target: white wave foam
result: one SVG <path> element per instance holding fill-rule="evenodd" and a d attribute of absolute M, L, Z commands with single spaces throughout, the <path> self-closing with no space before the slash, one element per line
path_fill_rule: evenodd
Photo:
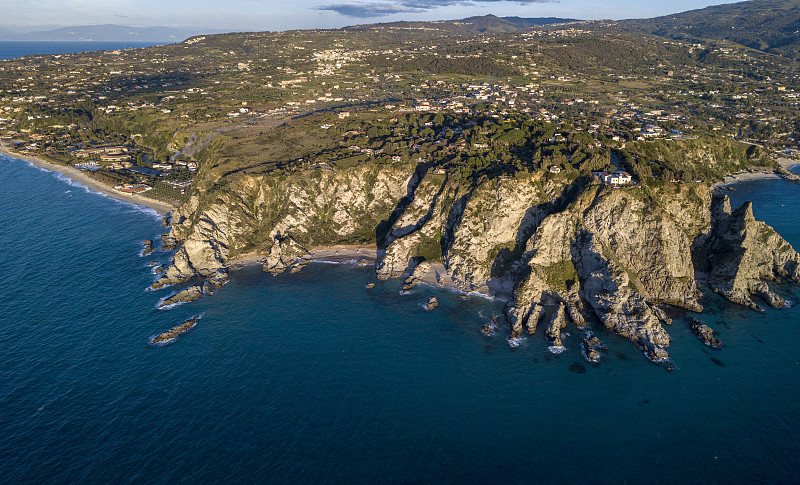
<path fill-rule="evenodd" d="M 168 305 L 162 306 L 162 303 L 169 298 L 175 295 L 173 293 L 162 298 L 158 301 L 156 305 L 156 309 L 161 310 L 170 310 L 175 308 L 185 303 L 186 302 L 180 301 L 176 302 Z"/>
<path fill-rule="evenodd" d="M 148 340 L 149 345 L 158 346 L 164 346 L 174 342 L 177 340 L 177 336 L 167 340 L 158 343 L 154 343 L 155 338 L 161 334 L 155 334 L 151 336 L 150 336 Z"/>
<path fill-rule="evenodd" d="M 548 350 L 552 353 L 556 355 L 558 355 L 566 351 L 566 347 L 562 346 L 548 346 Z"/>
<path fill-rule="evenodd" d="M 512 339 L 512 338 L 507 339 L 507 340 L 509 347 L 513 348 L 517 348 L 527 340 L 525 336 L 520 336 L 520 337 Z"/>
<path fill-rule="evenodd" d="M 155 209 L 112 197 L 105 193 L 93 190 L 89 187 L 82 184 L 72 179 L 60 172 L 50 170 L 46 168 L 38 166 L 29 160 L 25 159 L 21 159 L 30 166 L 35 168 L 43 172 L 51 173 L 59 180 L 73 187 L 85 189 L 84 190 L 88 193 L 99 195 L 120 203 L 128 207 L 160 219 L 161 215 Z"/>

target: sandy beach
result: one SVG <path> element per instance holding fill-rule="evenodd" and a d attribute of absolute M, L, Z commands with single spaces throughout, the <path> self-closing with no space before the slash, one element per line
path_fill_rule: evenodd
<path fill-rule="evenodd" d="M 779 158 L 777 161 L 784 169 L 789 170 L 793 167 L 800 165 L 800 161 L 795 159 L 783 158 Z"/>
<path fill-rule="evenodd" d="M 779 174 L 774 172 L 760 171 L 755 172 L 744 172 L 726 176 L 723 181 L 717 183 L 712 186 L 712 189 L 715 189 L 742 182 L 764 179 L 777 179 L 784 178 Z M 785 158 L 780 158 L 776 161 L 786 170 L 791 170 L 792 167 L 800 165 L 800 164 L 797 160 Z"/>
<path fill-rule="evenodd" d="M 736 174 L 726 176 L 723 181 L 717 183 L 712 186 L 712 189 L 723 187 L 742 182 L 763 179 L 777 179 L 781 178 L 779 175 L 771 172 L 748 172 L 744 173 Z"/>
<path fill-rule="evenodd" d="M 315 248 L 310 250 L 309 260 L 327 262 L 334 262 L 338 263 L 355 262 L 363 260 L 373 263 L 378 259 L 378 250 L 376 246 L 346 245 L 335 245 Z M 254 253 L 240 256 L 228 262 L 228 266 L 233 268 L 260 265 L 264 263 L 266 255 Z"/>
<path fill-rule="evenodd" d="M 333 246 L 318 247 L 311 250 L 308 260 L 320 262 L 343 263 L 350 263 L 357 264 L 361 262 L 374 263 L 382 256 L 376 246 L 372 245 L 367 246 L 357 245 L 335 245 Z M 463 293 L 447 272 L 443 264 L 438 262 L 431 265 L 430 269 L 419 279 L 421 283 L 431 286 L 449 289 Z M 513 292 L 513 287 L 507 284 L 503 286 L 496 284 L 489 285 L 485 284 L 468 293 L 491 299 L 508 300 Z M 267 257 L 261 254 L 246 254 L 228 262 L 227 266 L 232 269 L 239 269 L 250 266 L 261 266 Z"/>
<path fill-rule="evenodd" d="M 166 215 L 176 208 L 173 205 L 138 195 L 128 194 L 121 193 L 110 186 L 93 179 L 78 169 L 68 166 L 51 163 L 34 156 L 25 155 L 15 152 L 4 146 L 0 146 L 0 154 L 17 159 L 26 160 L 41 168 L 60 173 L 72 180 L 81 184 L 96 192 L 102 193 L 114 198 L 134 204 L 148 207 L 156 211 L 162 215 Z"/>

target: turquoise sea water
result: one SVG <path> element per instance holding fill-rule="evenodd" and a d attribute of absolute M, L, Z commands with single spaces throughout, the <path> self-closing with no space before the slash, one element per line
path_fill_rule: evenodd
<path fill-rule="evenodd" d="M 160 251 L 140 258 L 141 240 L 156 237 L 162 229 L 155 213 L 96 194 L 22 161 L 0 162 L 0 245 L 3 249 L 0 324 L 0 483 L 77 482 L 200 483 L 229 482 L 394 482 L 437 483 L 578 482 L 582 483 L 791 482 L 798 480 L 800 444 L 797 379 L 800 368 L 798 309 L 768 310 L 764 315 L 728 304 L 709 292 L 701 319 L 717 330 L 727 346 L 718 352 L 703 346 L 679 317 L 670 329 L 674 372 L 649 363 L 631 342 L 597 330 L 608 349 L 601 364 L 591 367 L 579 355 L 579 332 L 570 328 L 566 353 L 551 356 L 541 334 L 531 336 L 517 349 L 508 348 L 505 329 L 489 340 L 479 329 L 503 304 L 475 297 L 464 302 L 451 292 L 425 287 L 400 297 L 398 281 L 380 282 L 374 290 L 364 289 L 372 270 L 345 265 L 313 264 L 298 274 L 273 277 L 253 268 L 233 273 L 231 282 L 210 297 L 169 310 L 156 310 L 156 303 L 170 291 L 144 291 L 153 280 L 148 261 L 168 262 L 170 253 Z M 779 180 L 741 184 L 732 198 L 755 200 L 755 212 L 800 248 L 800 187 Z M 203 315 L 196 327 L 167 346 L 149 346 L 148 339 L 196 313 Z M 421 306 L 431 293 L 440 297 L 440 307 L 428 313 Z M 797 302 L 798 289 L 784 286 L 780 291 Z"/>
<path fill-rule="evenodd" d="M 140 48 L 166 44 L 162 42 L 116 42 L 94 41 L 0 41 L 0 60 L 9 59 L 32 55 L 42 55 L 76 53 L 83 52 L 103 50 L 113 50 L 131 48 Z"/>

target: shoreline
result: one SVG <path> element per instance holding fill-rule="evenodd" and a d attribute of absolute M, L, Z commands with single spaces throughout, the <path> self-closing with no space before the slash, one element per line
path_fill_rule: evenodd
<path fill-rule="evenodd" d="M 73 181 L 85 186 L 92 191 L 104 194 L 112 198 L 136 205 L 143 206 L 153 209 L 160 215 L 165 216 L 177 208 L 171 204 L 137 195 L 124 194 L 118 191 L 106 184 L 92 178 L 83 172 L 71 166 L 61 165 L 49 162 L 35 156 L 30 156 L 18 153 L 4 145 L 0 145 L 0 155 L 4 155 L 11 158 L 30 162 L 35 166 L 52 172 L 56 172 L 61 174 Z"/>
<path fill-rule="evenodd" d="M 309 251 L 308 262 L 336 264 L 347 264 L 358 265 L 362 261 L 367 261 L 369 265 L 373 265 L 378 261 L 379 251 L 376 245 L 333 245 L 314 248 Z M 513 288 L 498 286 L 493 290 L 486 284 L 470 292 L 459 288 L 448 274 L 442 263 L 434 263 L 428 271 L 419 278 L 419 284 L 451 291 L 461 294 L 475 296 L 491 300 L 506 301 L 510 298 Z M 266 256 L 259 254 L 247 254 L 231 260 L 226 263 L 226 267 L 233 272 L 248 267 L 259 266 L 264 263 Z"/>
<path fill-rule="evenodd" d="M 721 188 L 740 183 L 757 180 L 781 179 L 781 176 L 772 172 L 746 172 L 743 173 L 728 175 L 724 177 L 723 181 L 715 183 L 711 187 L 712 190 Z"/>
<path fill-rule="evenodd" d="M 778 179 L 782 179 L 785 177 L 777 172 L 758 171 L 756 172 L 745 172 L 728 175 L 724 177 L 723 181 L 715 183 L 711 186 L 711 190 L 718 189 L 739 183 L 757 180 Z M 790 172 L 793 167 L 800 166 L 800 161 L 786 158 L 779 158 L 777 161 L 783 169 Z"/>

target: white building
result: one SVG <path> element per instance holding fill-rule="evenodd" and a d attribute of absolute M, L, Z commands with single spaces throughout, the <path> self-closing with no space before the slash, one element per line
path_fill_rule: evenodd
<path fill-rule="evenodd" d="M 610 185 L 615 186 L 628 185 L 633 182 L 632 177 L 628 172 L 624 171 L 615 171 L 610 173 L 608 172 L 601 172 L 597 174 L 604 182 Z"/>

